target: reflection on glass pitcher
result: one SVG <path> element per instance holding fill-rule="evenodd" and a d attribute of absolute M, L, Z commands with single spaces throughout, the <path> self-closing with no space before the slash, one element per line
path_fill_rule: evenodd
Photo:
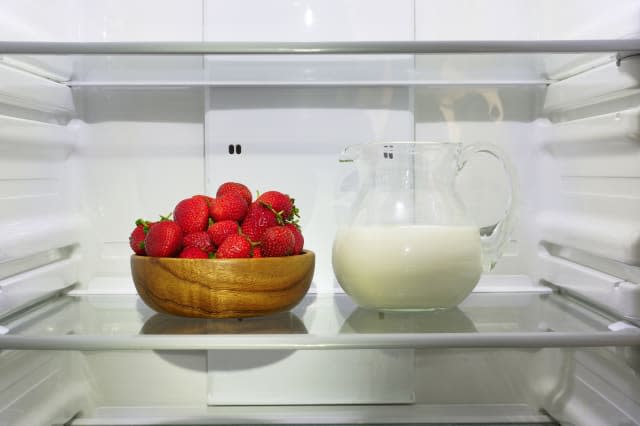
<path fill-rule="evenodd" d="M 355 161 L 359 168 L 361 187 L 347 219 L 347 224 L 339 229 L 334 240 L 332 262 L 337 280 L 347 293 L 362 307 L 395 310 L 416 310 L 450 308 L 458 305 L 475 287 L 483 270 L 492 270 L 513 228 L 516 191 L 512 166 L 495 146 L 473 145 L 465 148 L 455 143 L 407 142 L 359 144 L 346 148 L 340 161 Z M 486 153 L 500 160 L 510 178 L 510 194 L 503 218 L 495 224 L 479 229 L 467 213 L 464 204 L 455 190 L 456 175 L 475 153 Z"/>

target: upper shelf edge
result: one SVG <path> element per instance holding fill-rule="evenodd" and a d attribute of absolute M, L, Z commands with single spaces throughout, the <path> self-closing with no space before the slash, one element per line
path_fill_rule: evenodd
<path fill-rule="evenodd" d="M 0 41 L 0 54 L 122 54 L 126 55 L 149 54 L 189 55 L 202 54 L 382 54 L 405 54 L 508 53 L 573 53 L 596 52 L 640 52 L 640 39 L 605 39 L 601 40 L 484 40 L 462 41 L 369 41 L 347 42 L 169 42 L 30 42 Z"/>

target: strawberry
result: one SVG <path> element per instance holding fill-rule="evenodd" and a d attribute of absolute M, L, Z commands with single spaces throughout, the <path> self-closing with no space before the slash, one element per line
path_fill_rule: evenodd
<path fill-rule="evenodd" d="M 248 206 L 253 202 L 252 195 L 248 187 L 243 184 L 235 182 L 225 182 L 217 189 L 216 197 L 220 197 L 226 194 L 231 192 L 235 193 L 241 196 L 246 202 Z"/>
<path fill-rule="evenodd" d="M 292 231 L 283 226 L 274 226 L 276 227 L 271 227 L 265 230 L 261 240 L 261 251 L 263 256 L 268 257 L 290 256 L 293 252 L 295 243 L 295 238 Z"/>
<path fill-rule="evenodd" d="M 218 222 L 216 222 L 209 226 L 207 232 L 211 240 L 215 246 L 220 246 L 225 239 L 230 235 L 234 234 L 238 234 L 240 229 L 238 223 L 232 220 L 225 220 Z"/>
<path fill-rule="evenodd" d="M 179 255 L 180 258 L 201 259 L 208 259 L 209 257 L 208 253 L 195 246 L 188 246 L 181 251 Z"/>
<path fill-rule="evenodd" d="M 239 234 L 232 234 L 225 239 L 219 247 L 215 256 L 217 259 L 234 258 L 249 258 L 251 255 L 252 246 L 248 239 L 244 236 Z"/>
<path fill-rule="evenodd" d="M 145 250 L 148 256 L 161 257 L 173 257 L 181 250 L 183 234 L 181 227 L 175 222 L 171 220 L 162 220 L 151 225 L 144 240 Z"/>
<path fill-rule="evenodd" d="M 288 223 L 290 224 L 283 225 L 293 233 L 295 242 L 294 241 L 294 246 L 292 254 L 295 255 L 301 253 L 304 245 L 304 238 L 299 227 L 295 224 Z"/>
<path fill-rule="evenodd" d="M 281 214 L 284 220 L 288 220 L 293 218 L 294 212 L 297 216 L 297 210 L 294 205 L 293 200 L 287 195 L 277 191 L 268 191 L 258 196 L 257 201 Z"/>
<path fill-rule="evenodd" d="M 209 216 L 212 220 L 214 216 L 214 210 L 216 203 L 216 198 L 211 198 L 208 203 L 209 209 Z"/>
<path fill-rule="evenodd" d="M 248 206 L 244 198 L 237 194 L 232 192 L 231 192 L 216 198 L 213 208 L 213 219 L 216 221 L 231 220 L 239 222 L 243 220 L 247 212 Z"/>
<path fill-rule="evenodd" d="M 150 223 L 139 218 L 136 222 L 136 227 L 131 233 L 129 238 L 129 242 L 130 246 L 136 255 L 140 255 L 144 256 L 146 254 L 144 244 L 144 240 L 149 227 Z"/>
<path fill-rule="evenodd" d="M 261 247 L 259 246 L 255 246 L 253 247 L 252 256 L 250 257 L 257 258 L 262 258 L 263 256 L 262 257 Z"/>
<path fill-rule="evenodd" d="M 257 201 L 252 203 L 247 212 L 247 214 L 241 226 L 242 233 L 248 237 L 251 241 L 258 242 L 267 228 L 278 225 L 278 220 L 277 215 Z"/>
<path fill-rule="evenodd" d="M 209 215 L 209 208 L 204 198 L 198 197 L 193 197 L 181 201 L 177 204 L 173 212 L 175 222 L 182 228 L 183 232 L 187 234 L 201 231 L 205 231 L 208 223 Z"/>
<path fill-rule="evenodd" d="M 207 206 L 211 206 L 210 205 L 215 199 L 215 198 L 205 195 L 195 195 L 191 198 L 200 198 L 204 200 L 207 204 Z"/>
<path fill-rule="evenodd" d="M 210 253 L 214 251 L 214 246 L 210 237 L 208 233 L 204 231 L 196 232 L 184 235 L 182 242 L 182 247 L 195 247 L 207 253 Z"/>

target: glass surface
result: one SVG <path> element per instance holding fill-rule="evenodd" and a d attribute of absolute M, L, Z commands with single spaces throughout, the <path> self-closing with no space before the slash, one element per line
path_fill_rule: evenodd
<path fill-rule="evenodd" d="M 475 86 L 542 86 L 603 64 L 616 62 L 618 52 L 574 53 L 474 53 L 436 54 L 314 54 L 264 55 L 252 54 L 230 55 L 101 54 L 91 55 L 38 55 L 7 55 L 0 51 L 0 63 L 39 74 L 72 86 L 241 86 L 300 85 L 374 85 L 442 86 L 459 84 Z"/>
<path fill-rule="evenodd" d="M 314 335 L 320 339 L 341 336 L 348 340 L 350 335 L 386 336 L 409 333 L 423 335 L 441 333 L 475 334 L 490 333 L 568 332 L 577 334 L 608 331 L 607 325 L 614 321 L 562 296 L 555 294 L 518 293 L 474 293 L 456 309 L 429 312 L 379 312 L 358 308 L 346 294 L 324 295 L 309 294 L 291 311 L 262 317 L 239 319 L 204 319 L 176 317 L 154 312 L 135 295 L 112 295 L 64 296 L 51 300 L 2 322 L 9 330 L 7 336 L 37 336 L 48 337 L 69 335 L 98 337 L 103 336 L 135 337 L 141 335 L 277 335 L 281 336 Z"/>
<path fill-rule="evenodd" d="M 463 146 L 459 143 L 413 142 L 371 142 L 370 143 L 346 147 L 340 158 L 340 162 L 353 162 L 357 167 L 360 184 L 355 200 L 346 215 L 346 223 L 338 229 L 333 245 L 332 264 L 337 280 L 343 289 L 362 307 L 389 310 L 441 309 L 455 307 L 470 294 L 480 278 L 483 267 L 487 273 L 493 268 L 513 230 L 517 193 L 513 168 L 509 159 L 497 145 L 488 144 Z M 488 154 L 499 160 L 503 167 L 509 183 L 509 197 L 501 217 L 496 222 L 482 228 L 473 220 L 457 190 L 458 173 L 479 154 Z"/>

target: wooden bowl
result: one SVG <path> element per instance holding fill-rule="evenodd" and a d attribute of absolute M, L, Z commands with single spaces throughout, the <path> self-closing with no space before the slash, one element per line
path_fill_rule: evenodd
<path fill-rule="evenodd" d="M 259 316 L 288 310 L 297 305 L 307 292 L 313 277 L 315 262 L 315 256 L 313 252 L 305 250 L 301 255 L 283 257 L 248 259 L 188 259 L 153 257 L 131 255 L 131 271 L 138 294 L 148 306 L 158 312 L 188 317 L 207 318 L 235 318 Z"/>

